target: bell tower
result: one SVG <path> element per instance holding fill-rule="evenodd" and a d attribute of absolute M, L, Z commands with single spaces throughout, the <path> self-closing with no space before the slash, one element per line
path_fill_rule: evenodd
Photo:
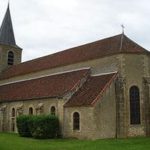
<path fill-rule="evenodd" d="M 12 67 L 10 66 L 15 65 L 21 63 L 21 61 L 22 49 L 18 46 L 17 45 L 15 39 L 13 28 L 11 17 L 9 6 L 9 3 L 3 20 L 2 23 L 0 30 L 0 73 L 9 67 Z"/>

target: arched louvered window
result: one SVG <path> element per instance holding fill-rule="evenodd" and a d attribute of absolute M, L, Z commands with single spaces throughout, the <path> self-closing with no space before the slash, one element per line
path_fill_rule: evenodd
<path fill-rule="evenodd" d="M 132 86 L 130 89 L 130 123 L 133 124 L 140 124 L 140 97 L 139 88 L 136 86 Z"/>
<path fill-rule="evenodd" d="M 8 65 L 13 65 L 14 63 L 14 53 L 11 51 L 9 51 L 8 54 L 8 62 L 7 60 Z"/>
<path fill-rule="evenodd" d="M 73 130 L 80 130 L 80 114 L 78 112 L 74 112 L 76 113 L 73 113 Z"/>
<path fill-rule="evenodd" d="M 50 111 L 51 113 L 51 115 L 55 115 L 56 113 L 56 108 L 53 106 L 52 106 Z"/>
<path fill-rule="evenodd" d="M 31 107 L 29 107 L 29 115 L 33 115 L 33 108 Z"/>

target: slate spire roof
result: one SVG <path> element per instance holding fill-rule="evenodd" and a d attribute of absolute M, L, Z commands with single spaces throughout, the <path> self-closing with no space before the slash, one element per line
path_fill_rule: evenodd
<path fill-rule="evenodd" d="M 11 17 L 9 6 L 9 3 L 3 20 L 0 30 L 0 44 L 4 44 L 13 46 L 18 47 L 16 44 L 14 33 L 13 28 Z"/>

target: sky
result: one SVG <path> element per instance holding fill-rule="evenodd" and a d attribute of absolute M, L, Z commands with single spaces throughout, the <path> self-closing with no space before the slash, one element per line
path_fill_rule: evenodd
<path fill-rule="evenodd" d="M 136 42 L 148 50 L 150 50 L 150 0 L 10 0 L 10 8 L 14 31 L 17 45 L 23 48 L 22 61 L 25 61 L 40 57 L 61 51 L 66 49 L 84 44 L 95 41 L 122 33 L 121 25 L 123 24 L 125 27 L 125 33 L 128 37 Z M 0 25 L 2 21 L 7 8 L 8 0 L 0 0 Z"/>

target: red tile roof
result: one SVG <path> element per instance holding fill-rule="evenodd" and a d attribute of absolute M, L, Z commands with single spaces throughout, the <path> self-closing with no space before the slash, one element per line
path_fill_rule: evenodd
<path fill-rule="evenodd" d="M 121 34 L 116 36 L 115 36 L 84 45 L 63 51 L 50 55 L 36 59 L 29 61 L 16 65 L 15 65 L 4 71 L 0 77 L 0 80 L 5 79 L 12 77 L 26 74 L 52 68 L 58 67 L 75 63 L 92 59 L 94 59 L 107 56 L 119 53 L 147 53 L 149 52 L 128 38 L 127 36 Z M 122 40 L 122 45 L 121 42 L 121 38 Z"/>
<path fill-rule="evenodd" d="M 72 97 L 65 105 L 65 107 L 73 107 L 78 106 L 76 107 L 85 106 L 94 105 L 97 101 L 101 97 L 103 93 L 106 89 L 116 77 L 117 73 L 112 73 L 114 74 L 109 74 L 105 75 L 97 76 L 90 77 L 87 81 L 80 89 L 80 90 L 75 93 Z"/>
<path fill-rule="evenodd" d="M 66 73 L 55 75 L 44 77 L 36 79 L 19 82 L 6 85 L 0 86 L 0 102 L 5 101 L 13 101 L 24 100 L 41 98 L 54 97 L 61 97 L 66 93 L 72 89 L 80 80 L 90 74 L 90 70 L 88 69 L 83 69 L 85 70 L 80 70 Z"/>

